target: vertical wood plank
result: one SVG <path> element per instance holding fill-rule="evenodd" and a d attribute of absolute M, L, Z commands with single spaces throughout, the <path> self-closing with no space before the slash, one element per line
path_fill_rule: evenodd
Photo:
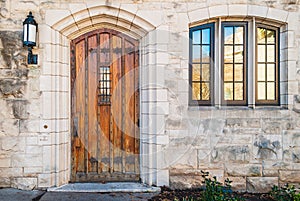
<path fill-rule="evenodd" d="M 110 155 L 110 151 L 111 147 L 110 136 L 111 106 L 109 105 L 100 105 L 98 109 L 99 111 L 98 119 L 100 126 L 100 145 L 99 149 L 101 159 L 98 161 L 102 161 L 100 163 L 100 167 L 99 172 L 101 173 L 102 172 L 106 173 L 110 171 L 110 162 L 111 164 Z M 100 63 L 99 67 L 101 67 L 109 65 L 110 55 L 110 41 L 109 34 L 107 33 L 100 33 L 99 37 L 100 45 L 99 43 L 100 49 L 100 56 L 99 61 Z M 111 79 L 111 74 L 110 76 L 110 81 Z M 110 71 L 112 72 L 111 68 Z M 100 93 L 99 91 L 98 94 Z"/>
<path fill-rule="evenodd" d="M 122 152 L 121 154 L 122 148 L 122 142 L 121 144 L 122 137 L 122 133 L 121 129 L 122 123 L 122 110 L 121 112 L 122 104 L 122 87 L 119 82 L 122 77 L 122 67 L 121 62 L 122 54 L 121 50 L 122 46 L 122 40 L 119 36 L 112 35 L 112 73 L 113 71 L 112 78 L 112 118 L 112 135 L 113 139 L 112 143 L 113 147 L 113 172 L 121 172 L 122 170 Z"/>
<path fill-rule="evenodd" d="M 75 94 L 73 94 L 75 97 L 75 112 L 78 126 L 75 125 L 77 128 L 76 150 L 76 154 L 75 157 L 77 157 L 76 172 L 84 172 L 85 170 L 84 160 L 85 146 L 84 140 L 85 138 L 85 106 L 84 108 L 85 102 L 85 81 L 84 83 L 85 77 L 85 42 L 86 41 L 82 40 L 80 42 L 76 44 L 75 48 L 76 62 L 76 79 L 74 84 L 75 90 Z"/>
<path fill-rule="evenodd" d="M 134 93 L 135 89 L 134 68 L 134 56 L 135 50 L 133 44 L 125 40 L 125 45 L 124 43 L 125 48 L 124 63 L 125 70 L 124 79 L 125 94 L 124 95 L 125 103 L 122 108 L 124 111 L 124 119 L 123 123 L 124 131 L 124 140 L 123 142 L 125 158 L 125 172 L 134 172 L 135 166 L 135 125 L 134 126 L 135 120 L 135 98 Z"/>
<path fill-rule="evenodd" d="M 97 172 L 98 167 L 98 159 L 97 155 L 98 149 L 98 139 L 97 132 L 98 134 L 97 111 L 98 104 L 97 99 L 98 86 L 97 73 L 97 35 L 92 35 L 94 36 L 88 37 L 88 94 L 87 106 L 88 118 L 88 134 L 87 132 L 88 138 L 88 171 L 91 172 Z"/>

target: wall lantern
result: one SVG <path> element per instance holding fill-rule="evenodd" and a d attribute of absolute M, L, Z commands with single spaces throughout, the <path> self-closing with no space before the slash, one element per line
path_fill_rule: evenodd
<path fill-rule="evenodd" d="M 28 48 L 28 64 L 37 64 L 37 55 L 32 54 L 32 50 L 35 45 L 36 47 L 36 41 L 37 29 L 38 25 L 34 19 L 33 20 L 34 16 L 33 17 L 32 12 L 29 12 L 29 15 L 26 16 L 28 17 L 24 20 L 23 25 L 23 46 L 27 46 Z"/>

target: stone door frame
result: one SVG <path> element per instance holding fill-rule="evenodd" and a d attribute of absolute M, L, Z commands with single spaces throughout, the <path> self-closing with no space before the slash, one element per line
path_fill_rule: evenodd
<path fill-rule="evenodd" d="M 164 115 L 161 110 L 156 109 L 161 104 L 163 108 L 167 101 L 167 97 L 161 98 L 161 94 L 166 94 L 166 90 L 163 86 L 164 79 L 163 74 L 160 69 L 169 62 L 167 60 L 163 62 L 159 57 L 164 57 L 166 52 L 156 52 L 155 45 L 157 42 L 157 24 L 155 20 L 157 16 L 153 15 L 148 19 L 144 19 L 137 15 L 137 7 L 130 7 L 126 10 L 124 10 L 112 5 L 108 6 L 97 2 L 99 5 L 75 4 L 70 4 L 70 9 L 64 10 L 45 10 L 45 23 L 39 25 L 39 46 L 40 64 L 42 69 L 40 79 L 40 85 L 42 93 L 41 99 L 42 105 L 41 111 L 42 115 L 40 122 L 40 139 L 45 139 L 45 147 L 43 153 L 43 166 L 45 171 L 42 176 L 44 182 L 40 183 L 40 187 L 59 186 L 70 182 L 71 166 L 71 157 L 70 108 L 70 41 L 75 38 L 86 33 L 103 27 L 113 29 L 140 41 L 140 70 L 140 122 L 140 171 L 141 181 L 150 185 L 154 184 L 158 186 L 169 185 L 169 177 L 168 170 L 159 167 L 159 163 L 157 163 L 158 153 L 162 145 L 168 142 L 165 137 L 164 128 Z"/>

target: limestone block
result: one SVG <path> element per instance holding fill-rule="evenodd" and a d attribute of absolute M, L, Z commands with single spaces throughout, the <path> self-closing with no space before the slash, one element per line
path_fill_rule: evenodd
<path fill-rule="evenodd" d="M 9 158 L 0 158 L 0 168 L 5 168 L 6 167 L 7 168 L 11 166 L 11 159 Z"/>
<path fill-rule="evenodd" d="M 47 187 L 51 186 L 52 180 L 53 179 L 51 174 L 39 174 L 38 177 L 38 187 L 40 188 Z"/>
<path fill-rule="evenodd" d="M 11 159 L 12 161 L 11 163 L 12 167 L 35 167 L 42 166 L 42 157 L 41 153 L 37 154 L 18 154 L 12 155 Z"/>
<path fill-rule="evenodd" d="M 269 192 L 274 185 L 278 185 L 278 177 L 247 177 L 247 191 L 250 192 L 255 193 L 265 193 Z"/>
<path fill-rule="evenodd" d="M 196 22 L 200 20 L 208 19 L 209 17 L 209 12 L 208 8 L 203 8 L 199 9 L 188 12 L 188 16 L 190 20 L 191 23 Z"/>
<path fill-rule="evenodd" d="M 20 120 L 20 132 L 23 133 L 36 133 L 40 131 L 40 124 L 39 126 L 40 121 L 38 120 Z"/>
<path fill-rule="evenodd" d="M 0 187 L 6 188 L 11 187 L 11 179 L 5 176 L 2 176 L 1 174 L 0 181 Z"/>
<path fill-rule="evenodd" d="M 5 178 L 15 177 L 19 177 L 23 176 L 23 170 L 22 168 L 18 168 L 13 166 L 12 168 L 0 168 L 0 173 L 1 177 L 7 177 Z"/>
<path fill-rule="evenodd" d="M 163 161 L 160 162 L 162 168 L 166 168 L 170 167 L 177 168 L 197 168 L 197 150 L 193 149 L 183 146 L 175 148 L 169 148 L 165 150 L 164 151 Z"/>
<path fill-rule="evenodd" d="M 233 182 L 231 183 L 232 187 L 232 190 L 237 191 L 242 191 L 242 192 L 246 191 L 246 178 L 244 177 L 228 177 L 229 180 Z"/>
<path fill-rule="evenodd" d="M 258 135 L 260 136 L 256 136 L 254 140 L 253 153 L 255 157 L 255 158 L 259 159 L 268 160 L 275 160 L 282 159 L 282 136 L 280 135 Z"/>
<path fill-rule="evenodd" d="M 281 182 L 288 183 L 300 183 L 300 179 L 299 174 L 300 176 L 300 170 L 279 170 L 279 179 Z"/>
<path fill-rule="evenodd" d="M 235 176 L 239 177 L 250 176 L 250 177 L 257 176 L 261 176 L 262 172 L 262 166 L 258 164 L 250 164 L 232 163 L 226 163 L 225 166 L 225 176 Z"/>
<path fill-rule="evenodd" d="M 203 179 L 202 176 L 188 176 L 184 175 L 186 176 L 170 176 L 170 188 L 175 189 L 184 189 L 201 187 L 203 185 L 202 183 Z"/>
<path fill-rule="evenodd" d="M 169 186 L 169 170 L 165 169 L 167 170 L 157 170 L 157 181 L 156 185 L 159 186 Z"/>
<path fill-rule="evenodd" d="M 37 188 L 37 178 L 25 177 L 21 178 L 13 178 L 11 182 L 11 186 L 14 188 L 17 188 L 23 190 L 32 190 L 36 188 Z"/>
<path fill-rule="evenodd" d="M 217 145 L 217 147 L 215 147 L 211 154 L 211 158 L 212 162 L 218 162 L 222 161 L 227 162 L 246 162 L 250 161 L 251 156 L 250 147 L 247 145 L 235 145 L 237 146 L 230 145 L 226 146 L 226 145 L 221 146 Z"/>
<path fill-rule="evenodd" d="M 2 144 L 1 149 L 9 152 L 13 152 L 20 151 L 24 152 L 25 148 L 25 137 L 2 137 Z"/>
<path fill-rule="evenodd" d="M 224 4 L 226 5 L 220 5 L 212 6 L 208 8 L 209 10 L 209 16 L 210 18 L 215 17 L 224 16 L 224 17 L 228 16 L 228 5 Z"/>

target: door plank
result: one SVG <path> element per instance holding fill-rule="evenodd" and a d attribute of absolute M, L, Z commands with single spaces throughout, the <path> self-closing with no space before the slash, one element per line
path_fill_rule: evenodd
<path fill-rule="evenodd" d="M 135 104 L 135 95 L 134 97 L 135 88 L 134 81 L 135 83 L 134 76 L 134 56 L 135 50 L 133 44 L 125 40 L 125 51 L 126 53 L 124 57 L 125 59 L 124 65 L 125 73 L 124 72 L 125 86 L 124 86 L 126 90 L 124 98 L 125 102 L 125 103 L 121 109 L 125 110 L 124 115 L 124 129 L 125 134 L 124 137 L 124 141 L 125 165 L 125 171 L 128 172 L 134 172 L 135 166 L 135 124 L 134 126 L 135 118 L 135 110 L 134 112 Z"/>
<path fill-rule="evenodd" d="M 122 40 L 119 36 L 112 35 L 111 39 L 112 41 L 112 101 L 112 109 L 111 107 L 112 113 L 112 132 L 111 134 L 113 151 L 111 156 L 112 158 L 113 172 L 122 172 L 122 136 L 122 132 L 121 128 L 122 124 L 122 86 L 120 80 L 122 77 L 122 51 L 121 53 L 122 45 Z"/>
<path fill-rule="evenodd" d="M 76 94 L 74 94 L 76 98 L 75 103 L 76 118 L 78 119 L 78 126 L 74 125 L 77 127 L 77 133 L 76 140 L 77 142 L 75 154 L 77 164 L 75 164 L 76 168 L 75 168 L 77 172 L 84 172 L 85 170 L 85 163 L 84 165 L 85 160 L 84 156 L 85 150 L 85 145 L 84 141 L 85 137 L 84 133 L 85 129 L 85 106 L 84 108 L 85 102 L 85 81 L 84 83 L 85 77 L 85 44 L 84 40 L 83 40 L 78 43 L 77 43 L 75 48 L 76 62 L 76 81 L 75 79 Z"/>
<path fill-rule="evenodd" d="M 88 153 L 88 172 L 97 172 L 98 168 L 98 135 L 97 137 L 98 129 L 97 115 L 98 101 L 97 97 L 98 89 L 97 64 L 97 35 L 94 35 L 88 38 L 88 101 L 87 105 L 88 119 L 88 147 L 87 145 Z"/>

